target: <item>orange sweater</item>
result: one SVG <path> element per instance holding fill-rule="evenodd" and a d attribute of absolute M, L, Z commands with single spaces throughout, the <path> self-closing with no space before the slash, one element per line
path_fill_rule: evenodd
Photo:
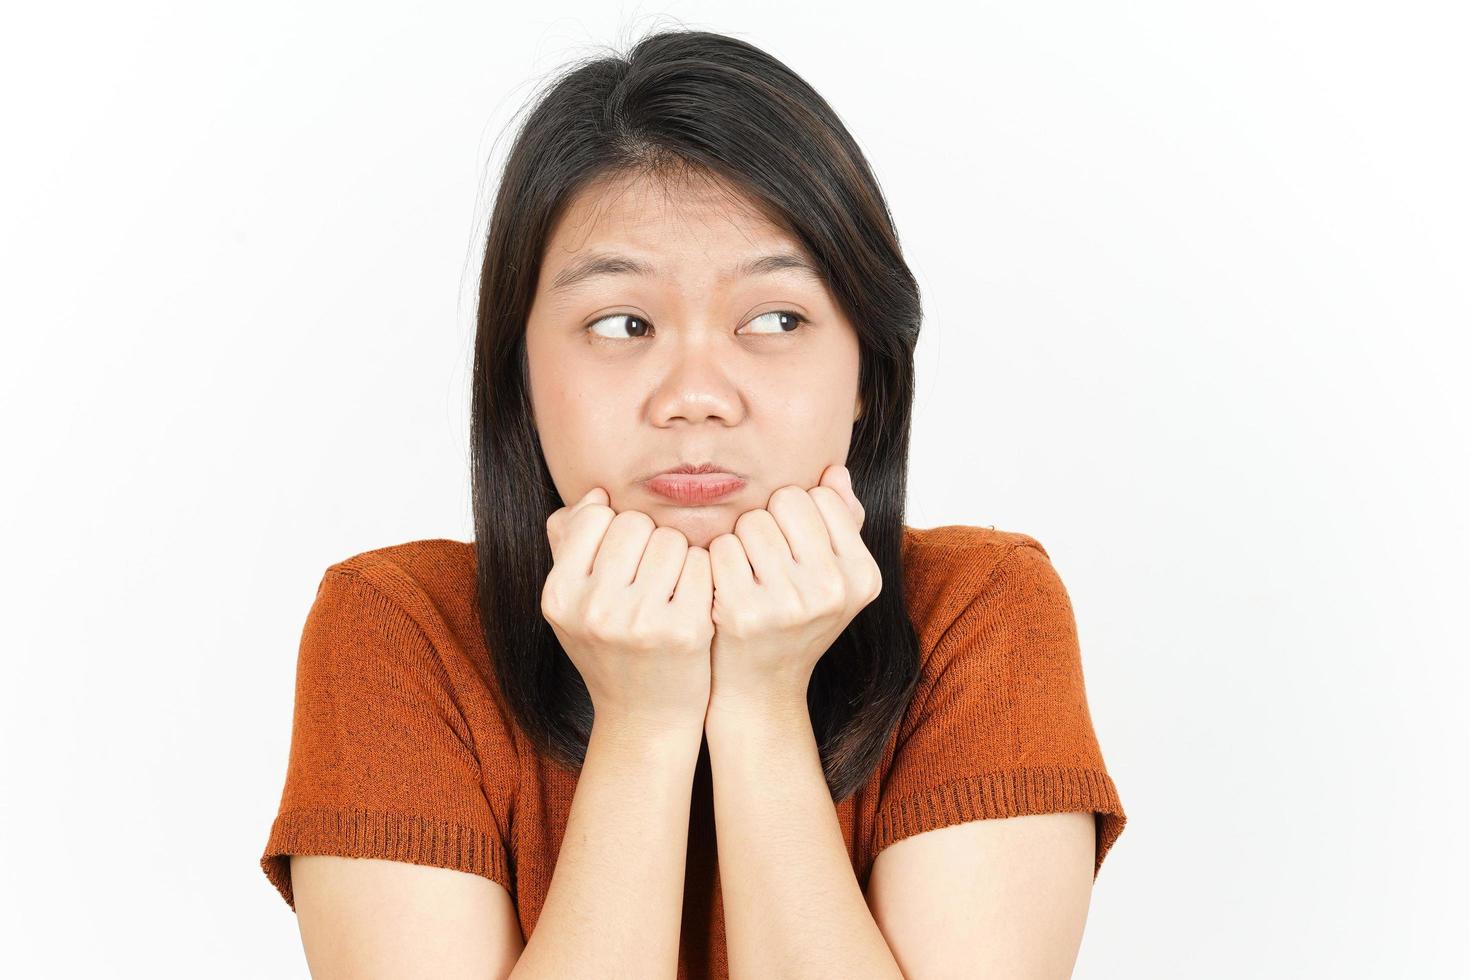
<path fill-rule="evenodd" d="M 576 784 L 576 775 L 539 758 L 492 694 L 494 675 L 474 617 L 474 550 L 470 543 L 436 538 L 381 548 L 340 561 L 326 570 L 305 624 L 297 663 L 294 718 L 283 793 L 260 866 L 294 911 L 288 854 L 326 854 L 389 859 L 456 869 L 499 881 L 513 898 L 524 937 L 533 932 L 548 891 Z M 1021 533 L 955 525 L 903 530 L 905 599 L 921 645 L 922 675 L 909 707 L 867 785 L 835 807 L 855 874 L 865 888 L 875 857 L 884 847 L 913 834 L 971 820 L 1058 811 L 1093 811 L 1096 825 L 1096 873 L 1127 820 L 1096 740 L 1087 703 L 1074 615 L 1066 590 L 1038 540 Z M 693 786 L 678 978 L 728 977 L 718 876 L 708 755 L 702 750 Z"/>

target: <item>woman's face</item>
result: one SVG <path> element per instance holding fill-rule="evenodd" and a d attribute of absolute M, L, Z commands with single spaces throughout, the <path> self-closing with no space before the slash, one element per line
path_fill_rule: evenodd
<path fill-rule="evenodd" d="M 814 488 L 828 465 L 846 463 L 853 423 L 861 409 L 858 393 L 859 343 L 854 329 L 816 274 L 800 266 L 811 261 L 798 242 L 729 192 L 708 181 L 663 182 L 627 177 L 586 189 L 569 207 L 548 240 L 526 333 L 531 403 L 543 453 L 563 503 L 574 502 L 595 486 L 606 488 L 614 511 L 637 510 L 684 533 L 691 545 L 703 546 L 732 528 L 742 512 L 765 507 L 773 491 L 788 484 Z M 711 500 L 667 495 L 678 487 L 649 479 L 676 466 L 710 463 L 745 483 Z M 741 267 L 770 256 L 792 256 L 750 269 Z"/>

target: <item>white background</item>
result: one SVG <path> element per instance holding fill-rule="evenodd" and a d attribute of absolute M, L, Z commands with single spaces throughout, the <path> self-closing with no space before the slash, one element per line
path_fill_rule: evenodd
<path fill-rule="evenodd" d="M 323 568 L 358 551 L 424 537 L 471 538 L 466 449 L 473 289 L 503 127 L 540 81 L 570 59 L 664 26 L 714 29 L 753 41 L 789 63 L 838 109 L 882 181 L 925 301 L 908 524 L 966 523 L 1031 533 L 1045 545 L 1073 595 L 1095 728 L 1130 820 L 1097 881 L 1077 977 L 1465 976 L 1465 786 L 1467 405 L 1470 245 L 1467 14 L 1457 3 L 1229 2 L 803 5 L 38 3 L 10 11 L 0 35 L 0 279 L 4 639 L 1 972 L 14 977 L 306 977 L 296 920 L 257 866 L 284 778 L 299 631 Z"/>

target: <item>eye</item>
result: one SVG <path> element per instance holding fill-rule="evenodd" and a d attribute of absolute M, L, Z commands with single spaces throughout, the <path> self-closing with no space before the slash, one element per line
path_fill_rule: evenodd
<path fill-rule="evenodd" d="M 795 332 L 798 326 L 809 322 L 807 318 L 796 312 L 787 310 L 775 310 L 760 315 L 749 322 L 753 324 L 765 321 L 776 324 L 777 329 L 773 331 L 755 331 L 759 333 L 788 333 Z M 785 318 L 785 322 L 778 318 Z"/>
<path fill-rule="evenodd" d="M 604 337 L 608 339 L 627 339 L 631 336 L 640 337 L 645 335 L 649 326 L 648 321 L 634 314 L 614 314 L 597 320 L 587 325 L 586 330 L 593 332 L 597 336 Z M 610 323 L 618 320 L 629 321 L 640 326 L 631 334 L 627 333 L 627 327 L 620 330 L 614 327 L 612 334 L 598 334 L 594 328 L 599 324 Z"/>
<path fill-rule="evenodd" d="M 603 339 L 622 340 L 646 337 L 651 329 L 649 321 L 635 314 L 613 314 L 594 321 L 583 329 Z M 809 323 L 809 319 L 794 311 L 776 310 L 762 314 L 752 319 L 750 323 L 757 324 L 763 321 L 776 325 L 774 330 L 758 330 L 753 332 L 779 335 L 795 332 L 799 326 Z M 596 328 L 602 324 L 613 324 L 606 333 L 599 332 Z M 625 321 L 621 328 L 616 321 Z M 630 328 L 628 322 L 636 326 Z"/>

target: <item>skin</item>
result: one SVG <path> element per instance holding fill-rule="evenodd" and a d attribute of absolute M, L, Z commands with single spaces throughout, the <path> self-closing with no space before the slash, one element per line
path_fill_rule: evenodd
<path fill-rule="evenodd" d="M 564 501 L 577 501 L 600 487 L 610 512 L 637 511 L 681 532 L 692 547 L 708 549 L 714 581 L 711 703 L 802 700 L 815 662 L 858 611 L 879 593 L 882 577 L 858 534 L 863 516 L 844 467 L 854 422 L 860 414 L 858 334 L 818 276 L 792 267 L 747 277 L 735 274 L 742 262 L 778 252 L 810 257 L 795 239 L 725 184 L 697 177 L 665 181 L 626 174 L 586 187 L 569 205 L 548 240 L 525 333 L 533 416 L 550 472 Z M 678 463 L 713 460 L 746 480 L 744 488 L 723 499 L 690 506 L 656 494 L 642 481 Z M 586 255 L 624 255 L 652 266 L 655 275 L 605 274 L 558 288 L 558 279 Z M 804 318 L 793 330 L 783 330 L 782 311 Z"/>
<path fill-rule="evenodd" d="M 908 838 L 879 855 L 866 896 L 858 887 L 833 813 L 805 703 L 806 684 L 817 659 L 882 585 L 858 534 L 864 515 L 844 468 L 853 421 L 860 413 L 858 335 L 822 284 L 793 271 L 743 280 L 722 274 L 743 259 L 798 244 L 734 194 L 714 184 L 670 187 L 629 179 L 591 189 L 571 207 L 551 238 L 527 332 L 532 399 L 544 453 L 562 499 L 606 506 L 589 534 L 604 528 L 613 513 L 637 509 L 709 552 L 713 589 L 712 684 L 704 731 L 711 753 L 731 975 L 891 977 L 910 976 L 1065 977 L 1080 945 L 1091 886 L 1093 819 L 1089 813 L 1058 813 L 973 822 Z M 716 459 L 748 480 L 742 491 L 715 504 L 681 507 L 641 487 L 640 480 L 677 462 Z M 649 261 L 660 275 L 604 277 L 561 292 L 549 285 L 581 255 L 606 250 Z M 788 335 L 746 336 L 763 312 L 790 309 L 812 320 Z M 635 314 L 598 323 L 597 331 L 619 339 L 588 337 L 581 328 L 613 313 Z M 774 838 L 761 828 L 784 827 Z"/>
<path fill-rule="evenodd" d="M 551 236 L 526 334 L 533 412 L 547 463 L 562 499 L 578 502 L 564 518 L 554 514 L 548 528 L 557 557 L 550 607 L 560 632 L 576 631 L 574 661 L 586 662 L 589 690 L 613 691 L 618 676 L 684 662 L 647 638 L 680 635 L 670 625 L 709 627 L 709 697 L 703 713 L 715 780 L 716 823 L 722 846 L 736 844 L 735 873 L 722 873 L 732 975 L 776 975 L 820 949 L 825 967 L 845 976 L 897 977 L 899 969 L 854 880 L 815 751 L 804 698 L 813 667 L 854 615 L 881 593 L 881 573 L 859 534 L 864 515 L 844 466 L 853 422 L 860 414 L 858 337 L 819 279 L 790 268 L 757 277 L 736 275 L 737 266 L 761 255 L 801 252 L 795 241 L 719 185 L 697 181 L 670 186 L 630 178 L 592 189 L 576 199 Z M 739 493 L 690 507 L 651 492 L 642 481 L 678 462 L 710 459 L 747 480 Z M 742 728 L 794 746 L 790 786 L 777 794 L 750 785 L 755 755 L 727 735 Z M 635 558 L 664 526 L 682 532 L 692 555 L 707 550 L 710 577 L 702 575 L 704 560 L 684 563 L 698 589 L 681 580 L 673 602 L 667 601 L 674 553 L 659 551 L 647 576 Z M 789 852 L 750 856 L 751 804 L 759 811 L 779 802 L 791 818 Z M 556 283 L 583 255 L 622 254 L 653 267 L 653 276 L 601 276 L 558 290 Z M 787 885 L 804 894 L 762 911 L 755 892 L 772 894 L 777 864 L 808 871 Z M 766 314 L 786 309 L 805 320 L 791 333 L 760 333 Z M 674 688 L 666 681 L 608 700 L 625 705 Z M 616 623 L 617 641 L 599 658 L 585 653 Z M 683 600 L 704 590 L 711 577 L 707 615 Z M 586 630 L 587 610 L 599 606 L 602 630 Z M 824 927 L 800 940 L 793 928 L 816 922 Z M 600 540 L 610 552 L 590 562 Z M 646 653 L 618 658 L 618 648 Z M 587 328 L 612 327 L 605 338 Z"/>
<path fill-rule="evenodd" d="M 823 283 L 794 269 L 732 279 L 727 271 L 748 258 L 800 248 L 796 240 L 726 188 L 698 179 L 671 185 L 625 176 L 587 188 L 574 200 L 549 238 L 526 331 L 531 407 L 549 469 L 563 502 L 575 502 L 596 486 L 605 488 L 613 511 L 636 510 L 682 532 L 691 545 L 706 548 L 746 511 L 763 508 L 781 486 L 816 487 L 828 466 L 845 464 L 854 420 L 860 415 L 858 334 Z M 639 481 L 679 463 L 712 460 L 747 480 L 744 489 L 717 502 L 688 507 L 653 493 Z M 578 258 L 601 250 L 653 263 L 659 275 L 648 278 L 628 274 L 595 278 L 561 291 L 551 288 L 556 276 Z M 809 319 L 791 332 L 783 332 L 776 311 L 792 311 Z"/>
<path fill-rule="evenodd" d="M 754 277 L 733 277 L 728 270 L 751 257 L 799 249 L 794 239 L 715 183 L 618 179 L 587 190 L 571 204 L 550 238 L 526 334 L 533 412 L 549 469 L 565 505 L 547 523 L 554 554 L 562 624 L 599 709 L 547 900 L 530 942 L 522 940 L 509 893 L 480 876 L 391 862 L 322 856 L 293 859 L 298 912 L 314 977 L 671 975 L 677 952 L 691 778 L 702 737 L 710 751 L 731 977 L 1067 977 L 1078 950 L 1091 887 L 1092 816 L 1070 812 L 978 821 L 908 837 L 878 855 L 866 896 L 856 883 L 824 777 L 803 694 L 817 659 L 882 585 L 859 534 L 864 514 L 843 466 L 860 402 L 858 337 L 822 283 L 791 269 Z M 678 463 L 708 460 L 745 478 L 745 488 L 720 501 L 687 507 L 652 493 L 640 481 Z M 694 671 L 629 670 L 660 636 L 689 635 L 710 626 L 708 704 Z M 653 264 L 655 276 L 604 276 L 561 291 L 552 284 L 576 259 L 601 250 Z M 702 711 L 667 711 L 653 727 L 604 708 L 680 691 Z M 652 553 L 647 545 L 660 527 L 679 530 L 691 554 L 708 554 L 708 577 L 665 538 Z M 623 614 L 597 617 L 614 636 L 593 656 L 584 612 L 597 605 Z M 681 566 L 700 602 L 657 603 Z M 795 312 L 809 321 L 786 334 L 775 311 Z"/>

